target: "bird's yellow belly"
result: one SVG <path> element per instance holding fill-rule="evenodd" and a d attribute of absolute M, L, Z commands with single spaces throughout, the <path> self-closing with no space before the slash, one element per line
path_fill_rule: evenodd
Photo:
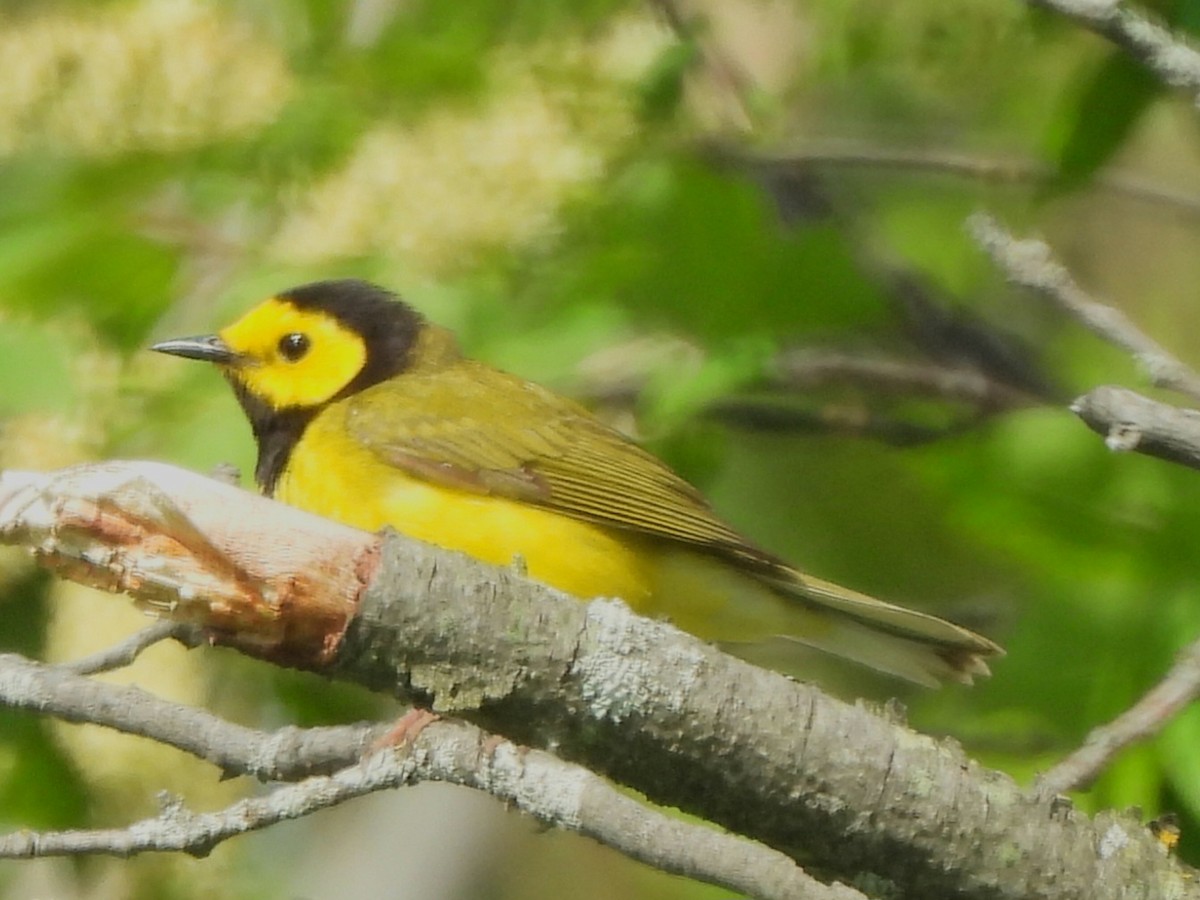
<path fill-rule="evenodd" d="M 643 543 L 610 530 L 526 504 L 435 485 L 409 476 L 384 462 L 357 443 L 324 430 L 308 434 L 297 445 L 275 491 L 276 499 L 349 525 L 374 532 L 387 525 L 408 536 L 502 566 L 519 563 L 531 577 L 579 597 L 620 597 L 635 607 L 645 607 L 653 588 Z"/>

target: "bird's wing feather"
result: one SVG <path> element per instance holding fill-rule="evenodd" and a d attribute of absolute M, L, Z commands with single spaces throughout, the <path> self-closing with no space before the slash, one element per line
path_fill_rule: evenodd
<path fill-rule="evenodd" d="M 352 398 L 347 420 L 352 434 L 383 460 L 415 477 L 459 489 L 516 499 L 571 516 L 657 538 L 687 543 L 714 553 L 759 560 L 764 566 L 775 561 L 717 518 L 701 494 L 656 458 L 593 417 L 587 410 L 538 386 L 478 364 L 463 361 L 434 373 L 413 372 Z"/>

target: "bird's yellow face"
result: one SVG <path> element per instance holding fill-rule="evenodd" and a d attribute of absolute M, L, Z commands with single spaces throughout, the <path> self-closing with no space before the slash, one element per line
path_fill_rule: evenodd
<path fill-rule="evenodd" d="M 218 333 L 171 339 L 154 344 L 152 350 L 218 365 L 229 381 L 250 423 L 260 451 L 255 478 L 264 491 L 271 492 L 287 464 L 294 447 L 320 412 L 355 394 L 416 368 L 443 365 L 458 359 L 455 344 L 446 332 L 428 325 L 416 311 L 385 290 L 360 280 L 347 279 L 310 283 L 273 296 Z"/>
<path fill-rule="evenodd" d="M 253 309 L 236 322 L 219 332 L 220 338 L 234 355 L 232 361 L 224 364 L 227 374 L 253 395 L 277 410 L 318 406 L 329 401 L 347 386 L 363 369 L 367 360 L 367 348 L 361 335 L 324 311 L 300 309 L 284 298 L 271 298 Z"/>

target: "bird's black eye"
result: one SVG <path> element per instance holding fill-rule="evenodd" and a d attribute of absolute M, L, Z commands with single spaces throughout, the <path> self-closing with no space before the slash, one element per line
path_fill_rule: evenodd
<path fill-rule="evenodd" d="M 278 351 L 283 358 L 290 362 L 295 362 L 304 356 L 310 348 L 310 340 L 306 334 L 294 332 L 283 335 L 278 344 Z"/>

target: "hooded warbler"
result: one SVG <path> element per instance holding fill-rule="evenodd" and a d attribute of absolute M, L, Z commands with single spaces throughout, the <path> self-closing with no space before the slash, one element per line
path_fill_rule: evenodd
<path fill-rule="evenodd" d="M 737 643 L 783 636 L 925 685 L 988 673 L 985 657 L 1003 653 L 996 643 L 932 615 L 901 608 L 812 577 L 760 549 L 717 517 L 701 494 L 659 460 L 575 403 L 534 384 L 460 355 L 453 336 L 383 289 L 359 280 L 311 283 L 273 296 L 217 334 L 169 340 L 153 345 L 156 351 L 218 364 L 250 421 L 258 450 L 256 481 L 267 496 L 372 532 L 387 525 L 415 538 L 503 566 L 521 557 L 530 576 L 581 598 L 619 597 L 644 614 L 662 615 L 702 638 Z"/>

